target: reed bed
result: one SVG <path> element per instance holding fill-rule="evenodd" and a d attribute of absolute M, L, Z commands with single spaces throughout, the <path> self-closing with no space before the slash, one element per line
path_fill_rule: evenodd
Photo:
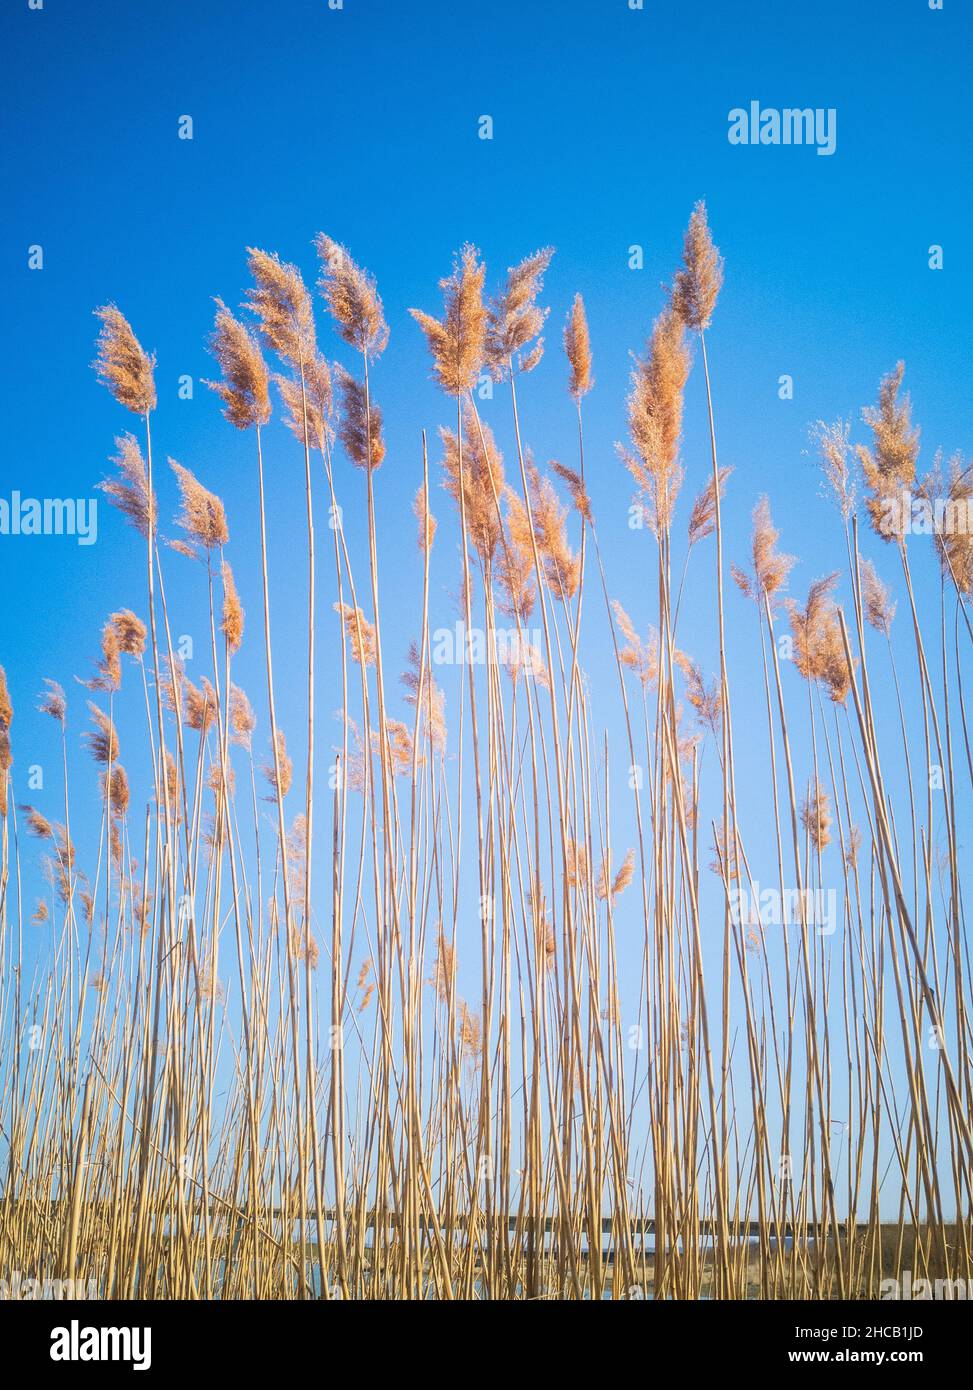
<path fill-rule="evenodd" d="M 946 531 L 917 539 L 891 519 L 899 495 L 967 501 L 973 482 L 959 460 L 918 476 L 919 443 L 897 366 L 858 426 L 820 425 L 816 439 L 848 565 L 793 599 L 768 499 L 756 499 L 751 540 L 725 534 L 725 489 L 746 484 L 720 464 L 708 347 L 724 271 L 700 204 L 689 222 L 682 262 L 628 388 L 629 443 L 619 448 L 645 519 L 643 610 L 633 618 L 612 596 L 614 557 L 598 544 L 598 479 L 586 471 L 585 401 L 593 385 L 592 347 L 580 294 L 563 326 L 565 406 L 576 419 L 577 457 L 540 469 L 521 428 L 543 346 L 545 249 L 515 266 L 492 298 L 478 251 L 465 246 L 441 284 L 442 309 L 414 309 L 417 361 L 425 340 L 447 423 L 394 467 L 414 471 L 419 563 L 415 634 L 404 675 L 401 633 L 383 631 L 381 599 L 397 573 L 375 519 L 386 448 L 377 390 L 389 331 L 375 281 L 330 237 L 318 236 L 320 304 L 293 265 L 251 248 L 247 300 L 239 315 L 217 300 L 211 387 L 229 425 L 245 433 L 259 500 L 259 554 L 239 555 L 229 541 L 234 514 L 188 467 L 172 464 L 181 508 L 165 535 L 157 497 L 154 363 L 117 307 L 101 308 L 96 373 L 130 418 L 102 490 L 134 532 L 123 608 L 107 616 L 87 696 L 70 700 L 52 678 L 39 698 L 62 748 L 63 780 L 35 805 L 17 776 L 16 677 L 0 674 L 0 1048 L 0 1268 L 91 1282 L 103 1298 L 809 1298 L 875 1296 L 889 1277 L 971 1278 L 970 966 L 962 904 L 962 819 L 973 775 L 962 668 L 969 656 L 973 537 Z M 273 574 L 269 559 L 263 439 L 280 411 L 303 463 L 304 576 Z M 173 565 L 199 567 L 206 649 L 186 669 L 167 595 Z M 686 504 L 680 446 L 685 386 L 692 369 L 703 374 L 711 450 Z M 458 586 L 461 624 L 488 657 L 443 664 L 433 609 L 445 584 Z M 706 644 L 720 655 L 711 676 L 684 650 L 701 640 L 680 615 L 688 572 L 709 591 Z M 595 710 L 585 666 L 591 627 L 609 639 L 618 699 Z M 789 926 L 739 908 L 769 854 L 779 899 L 796 905 Z M 308 597 L 305 650 L 274 647 L 274 615 L 299 590 Z M 477 405 L 488 374 L 516 446 L 505 461 Z M 725 637 L 729 609 L 753 623 L 749 667 L 731 670 Z M 739 699 L 764 738 L 760 763 L 736 755 L 732 712 Z M 246 695 L 234 679 L 242 644 L 255 646 L 266 678 Z M 305 720 L 284 730 L 277 706 L 282 684 L 305 691 Z M 922 613 L 912 565 L 938 566 L 940 603 Z M 460 546 L 437 553 L 435 509 L 454 512 Z M 260 608 L 245 618 L 232 565 L 255 575 Z M 837 891 L 837 930 L 819 931 L 814 893 Z M 366 519 L 366 546 L 349 545 L 338 497 Z M 738 785 L 762 787 L 763 816 L 745 826 Z M 346 365 L 331 364 L 317 341 L 323 311 Z M 339 725 L 320 697 L 322 672 L 341 685 Z M 873 694 L 893 689 L 899 721 L 877 721 Z M 101 805 L 77 807 L 72 785 L 91 786 L 96 766 Z M 149 770 L 130 787 L 125 758 Z"/>

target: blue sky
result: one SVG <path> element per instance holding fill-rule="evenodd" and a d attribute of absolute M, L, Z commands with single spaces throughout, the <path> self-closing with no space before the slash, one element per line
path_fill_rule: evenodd
<path fill-rule="evenodd" d="M 538 458 L 574 462 L 574 421 L 565 389 L 559 330 L 575 290 L 586 295 L 598 383 L 586 406 L 589 479 L 611 588 L 643 628 L 653 618 L 651 542 L 626 527 L 631 486 L 618 461 L 630 351 L 640 349 L 681 251 L 682 232 L 695 200 L 704 197 L 727 272 L 710 342 L 721 461 L 736 468 L 726 502 L 727 560 L 745 561 L 752 505 L 768 491 L 785 549 L 801 557 L 791 591 L 843 563 L 843 540 L 806 454 L 810 421 L 857 415 L 901 356 L 929 464 L 936 445 L 973 454 L 969 378 L 973 288 L 970 260 L 969 8 L 956 0 L 933 12 L 925 1 L 657 5 L 631 12 L 625 0 L 497 0 L 488 6 L 442 1 L 349 0 L 336 12 L 323 0 L 114 4 L 11 1 L 0 22 L 8 72 L 0 94 L 3 117 L 4 421 L 0 495 L 90 496 L 128 419 L 91 373 L 96 305 L 115 299 L 158 361 L 155 443 L 227 500 L 234 560 L 252 627 L 240 680 L 259 689 L 258 576 L 243 560 L 256 538 L 252 440 L 230 429 L 199 379 L 214 372 L 204 346 L 216 294 L 236 305 L 246 285 L 245 246 L 274 249 L 315 279 L 314 233 L 326 230 L 376 275 L 393 335 L 373 380 L 386 420 L 388 455 L 377 482 L 379 535 L 387 556 L 383 626 L 401 638 L 402 664 L 417 624 L 420 572 L 408 507 L 420 478 L 419 430 L 450 422 L 450 408 L 430 380 L 425 344 L 406 309 L 439 310 L 437 282 L 464 241 L 481 247 L 494 288 L 508 266 L 543 244 L 557 247 L 543 298 L 551 307 L 547 356 L 522 391 L 523 429 Z M 81 692 L 70 676 L 89 673 L 103 619 L 113 607 L 144 609 L 141 549 L 133 533 L 103 504 L 97 545 L 0 537 L 0 648 L 17 712 L 14 747 L 19 766 L 54 758 L 53 729 L 31 710 L 44 676 L 59 678 L 73 699 L 72 738 L 81 728 Z M 277 641 L 301 651 L 303 462 L 289 435 L 272 425 L 267 450 Z M 837 152 L 825 159 L 810 148 L 736 148 L 727 142 L 727 112 L 756 99 L 764 106 L 836 108 Z M 753 612 L 729 593 L 729 661 L 741 694 L 738 757 L 762 748 L 763 729 L 745 718 Z M 689 591 L 682 643 L 712 672 L 716 661 L 712 612 L 696 605 L 711 579 L 712 550 L 704 552 Z M 688 389 L 684 453 L 688 481 L 678 528 L 709 467 L 700 374 Z M 432 595 L 443 621 L 453 622 L 457 564 L 448 498 L 433 506 L 444 522 Z M 337 477 L 353 547 L 363 535 L 362 481 L 341 459 Z M 202 575 L 173 556 L 170 600 L 188 616 L 203 597 Z M 513 442 L 504 394 L 484 410 L 509 458 Z M 281 724 L 298 728 L 304 712 L 298 679 L 282 693 Z M 767 815 L 766 788 L 741 787 L 744 810 Z M 930 556 L 919 566 L 921 595 L 933 600 L 939 584 Z M 318 335 L 329 356 L 344 357 L 321 310 Z M 593 683 L 617 718 L 617 698 L 593 661 Z M 171 480 L 160 481 L 164 522 L 177 508 Z M 43 246 L 44 270 L 27 269 L 28 246 Z M 928 269 L 929 245 L 944 247 L 944 270 Z M 778 399 L 778 377 L 793 376 L 794 400 Z M 191 402 L 177 397 L 181 374 L 197 383 Z M 494 140 L 478 139 L 479 117 L 493 117 Z M 628 268 L 631 245 L 644 247 L 644 269 Z M 193 118 L 193 140 L 176 138 L 183 115 Z M 337 704 L 323 674 L 322 707 Z M 804 699 L 792 672 L 788 698 Z"/>

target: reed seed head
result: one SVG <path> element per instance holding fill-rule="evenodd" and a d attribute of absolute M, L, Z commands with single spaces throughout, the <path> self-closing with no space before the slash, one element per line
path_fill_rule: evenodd
<path fill-rule="evenodd" d="M 915 477 L 919 446 L 919 430 L 911 423 L 911 405 L 908 395 L 899 398 L 904 372 L 904 363 L 900 361 L 892 372 L 886 375 L 880 384 L 878 404 L 863 410 L 862 418 L 872 431 L 873 446 L 858 444 L 856 451 L 868 493 L 865 502 L 873 530 L 885 541 L 904 540 L 905 519 L 902 515 L 901 493 L 911 493 Z"/>
<path fill-rule="evenodd" d="M 256 726 L 256 717 L 249 700 L 244 691 L 237 686 L 231 684 L 229 699 L 229 720 L 230 742 L 250 749 L 253 732 Z"/>
<path fill-rule="evenodd" d="M 694 501 L 688 526 L 688 540 L 691 547 L 715 531 L 717 504 L 717 496 L 721 503 L 725 494 L 726 483 L 733 470 L 730 466 L 719 467 L 716 485 L 711 477 Z"/>
<path fill-rule="evenodd" d="M 487 562 L 493 557 L 501 538 L 501 525 L 498 503 L 504 489 L 503 457 L 488 426 L 480 422 L 472 405 L 467 401 L 463 413 L 463 432 L 462 443 L 455 433 L 445 428 L 440 429 L 444 450 L 444 487 L 465 513 L 465 525 L 471 541 L 482 561 Z"/>
<path fill-rule="evenodd" d="M 444 297 L 444 314 L 441 321 L 415 308 L 409 311 L 424 333 L 433 359 L 433 371 L 437 382 L 447 394 L 458 397 L 471 390 L 476 383 L 483 364 L 486 347 L 487 316 L 482 297 L 485 269 L 475 248 L 467 244 L 455 260 L 451 276 L 439 281 Z"/>
<path fill-rule="evenodd" d="M 301 444 L 305 443 L 305 417 L 307 424 L 307 441 L 310 447 L 316 447 L 324 454 L 334 437 L 330 422 L 334 407 L 331 372 L 327 362 L 318 352 L 305 366 L 303 386 L 300 377 L 286 377 L 278 375 L 275 379 L 287 409 L 286 424 Z"/>
<path fill-rule="evenodd" d="M 175 523 L 185 531 L 189 539 L 189 554 L 193 553 L 196 546 L 208 551 L 227 544 L 229 537 L 224 507 L 222 501 L 203 486 L 189 469 L 170 458 L 169 463 L 176 477 L 181 499 L 181 508 Z"/>
<path fill-rule="evenodd" d="M 223 374 L 222 382 L 205 381 L 206 385 L 216 392 L 223 402 L 225 418 L 239 429 L 265 425 L 270 418 L 269 373 L 257 340 L 240 321 L 236 319 L 221 299 L 216 298 L 217 310 L 214 330 L 209 342 L 209 350 L 216 359 Z"/>
<path fill-rule="evenodd" d="M 578 292 L 574 298 L 564 331 L 564 346 L 570 369 L 569 384 L 569 393 L 578 401 L 591 390 L 593 384 L 592 371 L 592 358 L 588 325 L 582 296 Z"/>
<path fill-rule="evenodd" d="M 284 730 L 278 729 L 276 738 L 275 759 L 261 766 L 261 771 L 265 778 L 281 797 L 286 796 L 291 787 L 293 776 L 293 763 L 287 752 Z M 279 763 L 279 783 L 276 764 Z"/>
<path fill-rule="evenodd" d="M 63 725 L 66 719 L 66 698 L 65 693 L 61 685 L 50 679 L 45 679 L 45 691 L 40 695 L 39 711 L 49 715 Z"/>
<path fill-rule="evenodd" d="M 138 415 L 145 415 L 156 406 L 156 392 L 153 373 L 156 360 L 144 351 L 128 322 L 115 305 L 108 304 L 93 311 L 101 323 L 97 343 L 97 356 L 93 365 L 101 381 L 124 407 Z"/>
<path fill-rule="evenodd" d="M 257 317 L 261 334 L 268 345 L 297 372 L 315 356 L 316 338 L 311 299 L 298 269 L 292 264 L 281 262 L 278 256 L 255 248 L 248 248 L 248 266 L 256 285 L 247 291 L 248 307 Z"/>
<path fill-rule="evenodd" d="M 683 321 L 668 307 L 657 317 L 645 357 L 637 360 L 632 375 L 632 387 L 627 403 L 630 432 L 638 458 L 623 453 L 623 459 L 650 505 L 653 527 L 663 533 L 668 530 L 674 504 L 682 479 L 682 471 L 678 463 L 684 392 L 690 365 Z"/>
<path fill-rule="evenodd" d="M 351 645 L 353 660 L 363 666 L 375 665 L 377 650 L 375 628 L 365 617 L 361 609 L 341 602 L 336 602 L 333 609 L 340 615 L 346 636 Z"/>
<path fill-rule="evenodd" d="M 381 300 L 378 294 L 374 278 L 356 264 L 344 247 L 321 232 L 314 241 L 321 263 L 321 274 L 318 284 L 343 340 L 371 359 L 377 358 L 385 349 L 389 335 Z"/>
<path fill-rule="evenodd" d="M 127 433 L 115 440 L 117 452 L 112 461 L 117 465 L 118 474 L 116 478 L 103 480 L 96 487 L 108 496 L 109 500 L 146 539 L 154 532 L 157 513 L 157 504 L 154 492 L 149 487 L 147 469 L 138 444 L 133 435 Z"/>
<path fill-rule="evenodd" d="M 880 578 L 873 563 L 867 559 L 862 562 L 861 573 L 862 600 L 866 618 L 871 626 L 888 638 L 897 606 L 891 599 L 888 588 Z"/>
<path fill-rule="evenodd" d="M 382 436 L 382 416 L 380 408 L 369 398 L 364 384 L 359 382 L 340 366 L 336 366 L 336 376 L 341 397 L 341 408 L 338 434 L 352 463 L 361 468 L 374 470 L 380 466 L 385 456 L 385 446 Z"/>
<path fill-rule="evenodd" d="M 687 329 L 703 332 L 709 326 L 723 280 L 723 260 L 713 242 L 708 224 L 705 203 L 700 200 L 694 208 L 684 240 L 683 267 L 676 273 L 672 293 L 672 306 Z"/>
<path fill-rule="evenodd" d="M 554 253 L 553 248 L 544 248 L 534 253 L 516 266 L 509 269 L 505 291 L 491 303 L 488 311 L 486 332 L 487 360 L 494 378 L 502 381 L 511 367 L 515 354 L 520 353 L 539 335 L 549 311 L 538 307 L 536 300 L 543 286 L 543 279 Z M 530 371 L 538 364 L 542 351 L 542 339 L 520 362 L 520 371 Z"/>
<path fill-rule="evenodd" d="M 224 559 L 222 566 L 223 602 L 221 627 L 227 646 L 232 653 L 238 651 L 242 642 L 244 626 L 244 610 L 237 589 L 231 566 Z"/>
<path fill-rule="evenodd" d="M 827 487 L 837 504 L 843 518 L 847 520 L 854 510 L 856 498 L 856 482 L 851 447 L 849 442 L 850 424 L 842 419 L 830 424 L 818 420 L 812 428 L 812 436 L 818 443 L 820 465 Z"/>
<path fill-rule="evenodd" d="M 801 821 L 810 838 L 812 845 L 817 852 L 822 851 L 831 841 L 831 829 L 832 819 L 829 796 L 817 781 L 808 791 L 801 810 Z"/>

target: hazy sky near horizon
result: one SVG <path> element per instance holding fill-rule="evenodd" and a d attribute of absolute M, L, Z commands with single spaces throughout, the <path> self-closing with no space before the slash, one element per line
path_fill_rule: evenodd
<path fill-rule="evenodd" d="M 253 441 L 228 426 L 200 379 L 216 371 L 205 349 L 216 294 L 236 306 L 246 287 L 245 247 L 264 246 L 317 277 L 312 237 L 324 229 L 376 275 L 392 334 L 372 381 L 385 415 L 388 455 L 376 481 L 386 641 L 400 641 L 402 667 L 417 623 L 421 573 L 410 504 L 421 477 L 420 430 L 428 430 L 433 481 L 439 483 L 438 426 L 452 422 L 451 407 L 431 381 L 425 343 L 406 309 L 440 310 L 439 280 L 464 242 L 478 245 L 496 289 L 507 267 L 541 245 L 557 248 L 542 298 L 551 310 L 545 359 L 521 390 L 523 432 L 539 461 L 576 462 L 575 425 L 559 342 L 574 291 L 588 303 L 597 385 L 585 406 L 588 477 L 611 589 L 643 629 L 654 619 L 653 542 L 628 526 L 632 485 L 617 459 L 632 350 L 640 351 L 677 262 L 692 204 L 704 197 L 727 274 L 709 341 L 721 461 L 735 468 L 726 499 L 727 561 L 747 562 L 751 507 L 768 492 L 784 549 L 800 557 L 791 592 L 844 563 L 844 538 L 809 458 L 809 423 L 848 416 L 861 439 L 860 408 L 874 400 L 880 378 L 903 357 L 927 467 L 936 447 L 973 456 L 969 357 L 973 302 L 968 68 L 973 20 L 961 0 L 798 4 L 783 0 L 628 7 L 627 0 L 495 0 L 491 5 L 383 0 L 277 0 L 272 6 L 217 0 L 123 3 L 10 0 L 0 20 L 6 74 L 2 89 L 4 423 L 0 496 L 89 497 L 108 470 L 113 437 L 134 424 L 91 373 L 96 305 L 115 300 L 158 361 L 157 461 L 174 456 L 227 501 L 233 560 L 251 624 L 238 678 L 260 690 L 259 606 Z M 137 536 L 102 501 L 97 542 L 0 536 L 0 653 L 16 707 L 15 772 L 55 759 L 55 730 L 32 707 L 45 676 L 68 686 L 74 767 L 95 797 L 95 770 L 78 749 L 83 694 L 71 676 L 89 674 L 106 614 L 123 605 L 143 612 L 143 554 Z M 281 669 L 293 654 L 295 676 L 281 691 L 281 725 L 300 729 L 303 713 L 303 457 L 278 422 L 267 431 L 270 555 Z M 729 111 L 751 104 L 834 109 L 837 148 L 736 146 L 727 141 Z M 754 611 L 728 587 L 728 649 L 742 767 L 751 748 L 765 770 L 762 676 L 752 657 Z M 681 642 L 713 673 L 717 657 L 711 596 L 712 548 L 700 547 L 687 590 Z M 700 371 L 694 370 L 687 396 L 680 534 L 710 465 Z M 438 492 L 433 506 L 442 523 L 433 579 L 433 623 L 454 623 L 458 565 L 452 503 Z M 168 559 L 175 630 L 192 632 L 205 591 L 201 572 L 175 555 Z M 336 478 L 353 548 L 364 536 L 363 480 L 339 455 Z M 592 660 L 592 690 L 617 730 L 618 704 L 607 648 Z M 483 412 L 512 461 L 509 400 L 501 388 Z M 326 354 L 354 366 L 319 302 L 318 336 Z M 767 789 L 741 780 L 743 814 L 769 816 Z M 921 598 L 937 603 L 939 573 L 928 552 L 917 566 Z M 865 543 L 902 599 L 892 554 L 867 537 Z M 159 477 L 163 530 L 177 507 L 172 478 Z M 326 619 L 333 599 L 329 552 L 323 553 L 320 605 Z M 321 671 L 321 709 L 334 709 L 334 669 Z M 888 682 L 877 691 L 882 717 L 898 719 Z M 804 690 L 791 670 L 787 694 L 798 710 Z M 32 246 L 43 247 L 43 270 L 27 267 Z M 192 400 L 178 398 L 182 375 L 195 381 Z M 929 269 L 931 246 L 943 247 L 943 269 Z M 793 399 L 779 399 L 781 376 L 793 377 Z M 478 138 L 483 115 L 493 118 L 493 140 Z M 178 138 L 182 117 L 192 117 L 192 140 Z M 633 246 L 643 248 L 643 268 L 629 268 Z"/>

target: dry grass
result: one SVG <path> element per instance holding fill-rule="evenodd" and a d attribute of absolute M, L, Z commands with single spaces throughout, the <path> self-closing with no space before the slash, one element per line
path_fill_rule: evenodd
<path fill-rule="evenodd" d="M 671 294 L 632 373 L 625 458 L 651 525 L 645 588 L 654 608 L 634 621 L 612 597 L 585 460 L 584 402 L 593 385 L 593 349 L 580 294 L 566 317 L 564 378 L 577 422 L 578 458 L 541 471 L 522 442 L 519 395 L 543 351 L 545 248 L 515 266 L 489 302 L 479 253 L 466 246 L 443 282 L 443 317 L 414 309 L 454 422 L 442 431 L 445 490 L 459 518 L 461 613 L 500 659 L 461 667 L 448 729 L 429 609 L 434 575 L 456 585 L 455 561 L 438 553 L 425 435 L 418 492 L 419 620 L 401 695 L 390 663 L 402 643 L 383 639 L 380 593 L 397 579 L 381 563 L 374 490 L 386 447 L 371 381 L 389 333 L 375 281 L 330 237 L 318 236 L 323 301 L 357 366 L 331 368 L 319 349 L 314 303 L 296 267 L 250 250 L 252 332 L 218 299 L 212 346 L 226 421 L 251 435 L 259 499 L 259 614 L 245 615 L 229 559 L 231 508 L 176 462 L 181 539 L 163 544 L 153 480 L 154 362 L 116 307 L 101 309 L 97 373 L 141 430 L 122 436 L 105 494 L 134 529 L 146 566 L 102 631 L 86 745 L 101 777 L 93 860 L 83 865 L 74 843 L 66 694 L 52 679 L 40 699 L 62 742 L 63 787 L 19 808 L 14 707 L 0 667 L 0 1048 L 0 1265 L 42 1277 L 94 1279 L 106 1297 L 627 1297 L 636 1289 L 682 1298 L 866 1296 L 898 1273 L 970 1278 L 973 1084 L 959 818 L 973 775 L 962 675 L 970 629 L 968 541 L 939 539 L 941 610 L 921 616 L 911 576 L 912 540 L 885 525 L 888 495 L 915 484 L 919 441 L 897 367 L 862 420 L 871 438 L 852 446 L 848 425 L 818 426 L 822 466 L 846 541 L 848 574 L 821 578 L 780 617 L 789 571 L 766 497 L 756 504 L 750 560 L 731 574 L 754 608 L 749 668 L 730 671 L 724 638 L 726 468 L 719 465 L 707 339 L 724 272 L 701 206 L 694 211 Z M 274 380 L 305 465 L 307 650 L 280 658 L 273 641 L 262 444 Z M 208 652 L 193 683 L 175 653 L 165 584 L 173 549 L 199 562 L 208 594 Z M 684 391 L 699 348 L 712 450 L 683 534 L 678 519 Z M 337 447 L 368 524 L 364 565 L 338 525 L 327 532 L 328 603 L 320 607 L 314 497 L 337 513 Z M 678 646 L 682 586 L 690 565 L 711 567 L 714 676 Z M 733 723 L 741 685 L 746 719 L 766 721 L 765 760 L 744 774 L 766 790 L 759 824 L 742 824 Z M 799 915 L 786 933 L 733 908 L 768 851 Z M 341 683 L 340 746 L 327 784 L 315 767 L 318 642 Z M 860 552 L 855 493 L 860 469 L 866 518 L 898 559 L 910 628 L 894 642 L 891 585 Z M 582 658 L 587 623 L 611 635 L 619 704 L 593 710 Z M 484 371 L 507 386 L 515 453 L 505 466 L 473 391 Z M 254 703 L 232 680 L 239 650 L 260 650 L 266 686 Z M 280 728 L 276 692 L 306 677 L 306 727 Z M 837 933 L 822 937 L 807 905 L 830 887 L 842 903 Z M 872 691 L 892 680 L 900 727 L 878 727 Z M 133 790 L 120 758 L 142 740 L 151 783 Z M 966 496 L 966 473 L 938 465 L 941 488 Z M 23 890 L 39 859 L 47 890 L 32 908 Z M 642 770 L 621 802 L 616 761 Z M 782 671 L 787 638 L 799 677 Z M 926 766 L 941 769 L 935 804 Z"/>

